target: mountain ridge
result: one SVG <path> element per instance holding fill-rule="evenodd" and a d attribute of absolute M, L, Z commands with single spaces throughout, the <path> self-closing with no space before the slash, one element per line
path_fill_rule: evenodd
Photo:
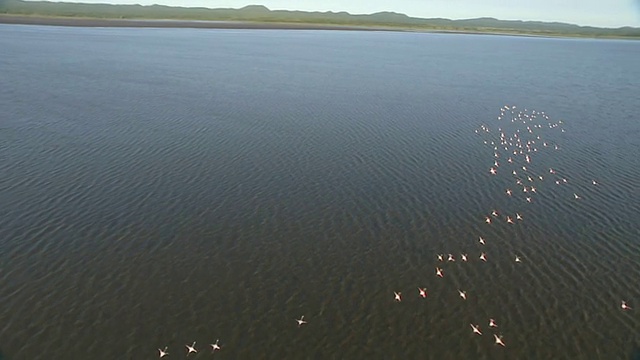
<path fill-rule="evenodd" d="M 313 24 L 386 27 L 411 30 L 442 31 L 502 32 L 541 35 L 640 38 L 640 28 L 627 26 L 616 28 L 608 28 L 580 25 L 558 22 L 549 22 L 530 20 L 501 20 L 491 17 L 485 17 L 455 20 L 442 18 L 418 18 L 391 11 L 385 11 L 368 14 L 353 14 L 343 11 L 338 12 L 326 11 L 272 10 L 263 5 L 248 5 L 241 8 L 227 8 L 179 7 L 163 5 L 125 5 L 13 0 L 0 0 L 0 14 L 36 16 L 74 17 L 106 19 L 204 20 L 215 21 L 263 22 L 278 23 Z"/>

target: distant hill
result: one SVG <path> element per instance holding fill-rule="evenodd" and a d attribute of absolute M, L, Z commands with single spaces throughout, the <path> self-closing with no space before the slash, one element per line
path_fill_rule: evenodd
<path fill-rule="evenodd" d="M 220 9 L 177 7 L 158 5 L 145 6 L 137 5 L 122 5 L 65 3 L 42 1 L 0 0 L 0 14 L 66 17 L 78 17 L 108 19 L 156 19 L 265 22 L 383 27 L 387 27 L 411 30 L 481 32 L 565 36 L 640 38 L 640 28 L 629 27 L 615 28 L 601 28 L 554 22 L 526 21 L 509 21 L 490 18 L 483 18 L 460 20 L 453 20 L 437 18 L 417 18 L 394 12 L 382 12 L 365 15 L 355 15 L 344 12 L 316 12 L 273 10 L 261 5 L 252 5 L 237 9 L 224 8 Z"/>

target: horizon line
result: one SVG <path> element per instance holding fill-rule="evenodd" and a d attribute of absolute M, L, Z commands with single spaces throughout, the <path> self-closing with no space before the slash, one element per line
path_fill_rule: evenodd
<path fill-rule="evenodd" d="M 380 11 L 368 13 L 353 13 L 342 10 L 339 11 L 331 10 L 324 11 L 320 10 L 296 10 L 281 8 L 269 8 L 268 6 L 259 4 L 251 4 L 239 7 L 217 7 L 195 6 L 170 5 L 158 4 L 159 3 L 145 5 L 140 3 L 134 4 L 111 3 L 107 2 L 93 3 L 89 3 L 81 1 L 57 0 L 22 0 L 28 2 L 63 3 L 70 4 L 91 5 L 128 6 L 153 7 L 158 7 L 192 9 L 223 10 L 227 9 L 232 10 L 239 10 L 252 7 L 260 7 L 270 11 L 281 11 L 311 13 L 339 14 L 343 13 L 352 16 L 363 16 L 379 14 L 394 14 L 407 17 L 411 19 L 426 20 L 440 20 L 459 21 L 484 19 L 509 22 L 533 23 L 550 24 L 560 24 L 576 26 L 583 28 L 606 29 L 614 30 L 627 28 L 640 30 L 640 27 L 628 25 L 618 26 L 614 27 L 608 26 L 582 25 L 572 22 L 525 19 L 506 19 L 489 16 L 485 16 L 465 18 L 427 17 L 412 16 L 404 13 L 393 11 Z"/>

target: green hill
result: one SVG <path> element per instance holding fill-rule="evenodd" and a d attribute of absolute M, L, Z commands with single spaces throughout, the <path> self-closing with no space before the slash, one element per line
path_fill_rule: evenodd
<path fill-rule="evenodd" d="M 272 10 L 260 5 L 252 5 L 237 9 L 221 9 L 174 7 L 158 5 L 145 6 L 132 5 L 89 4 L 40 1 L 0 0 L 0 14 L 52 17 L 75 17 L 109 19 L 154 19 L 266 22 L 306 24 L 341 25 L 373 27 L 388 27 L 400 29 L 432 31 L 453 31 L 563 36 L 608 37 L 627 38 L 640 38 L 640 28 L 629 27 L 615 28 L 600 28 L 561 23 L 553 23 L 534 21 L 508 21 L 491 18 L 482 18 L 462 20 L 454 20 L 435 18 L 427 19 L 410 17 L 404 14 L 392 12 L 382 12 L 365 15 L 354 15 L 344 12 L 316 12 Z"/>

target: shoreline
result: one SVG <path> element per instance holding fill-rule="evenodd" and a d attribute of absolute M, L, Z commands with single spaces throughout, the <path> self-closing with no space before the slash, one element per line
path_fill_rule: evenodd
<path fill-rule="evenodd" d="M 281 30 L 340 30 L 363 31 L 392 31 L 399 32 L 408 31 L 405 29 L 369 26 L 343 25 L 300 23 L 255 22 L 245 21 L 188 20 L 164 19 L 119 19 L 97 18 L 65 17 L 49 17 L 33 15 L 18 15 L 0 14 L 0 24 L 57 26 L 78 27 L 104 27 L 153 28 L 185 28 L 208 29 L 240 29 Z"/>
<path fill-rule="evenodd" d="M 583 34 L 536 33 L 499 30 L 493 31 L 480 31 L 457 29 L 404 27 L 372 25 L 346 25 L 330 24 L 253 21 L 204 20 L 172 19 L 126 19 L 106 18 L 29 15 L 0 14 L 0 24 L 17 25 L 29 25 L 75 27 L 131 28 L 166 28 L 218 29 L 273 30 L 329 30 L 352 31 L 374 31 L 428 33 L 480 35 L 530 37 L 545 38 L 590 39 L 615 40 L 640 40 L 638 37 L 613 36 L 591 36 Z"/>

